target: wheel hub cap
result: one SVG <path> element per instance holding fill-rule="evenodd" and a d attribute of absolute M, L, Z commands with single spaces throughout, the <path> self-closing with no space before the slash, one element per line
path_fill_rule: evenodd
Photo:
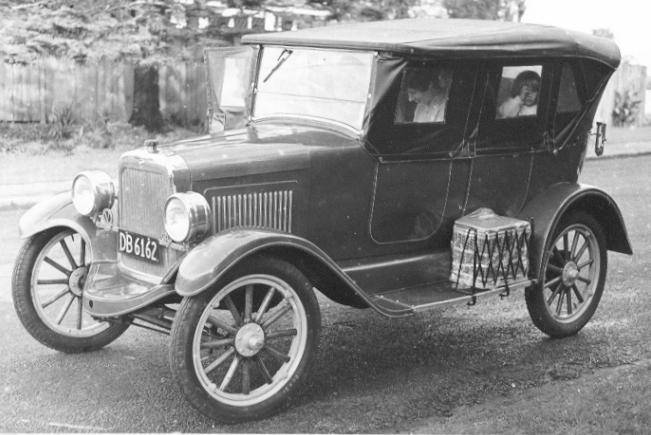
<path fill-rule="evenodd" d="M 70 290 L 74 295 L 78 297 L 82 295 L 82 292 L 87 274 L 87 270 L 85 267 L 81 267 L 74 270 L 71 274 L 69 278 L 69 286 Z"/>
<path fill-rule="evenodd" d="M 576 280 L 579 275 L 579 271 L 578 267 L 575 262 L 569 261 L 564 267 L 562 273 L 562 281 L 565 286 L 570 286 L 574 284 Z"/>
<path fill-rule="evenodd" d="M 261 326 L 256 323 L 248 323 L 239 329 L 235 338 L 235 348 L 239 354 L 246 357 L 250 357 L 256 355 L 264 345 L 265 341 L 264 331 Z"/>

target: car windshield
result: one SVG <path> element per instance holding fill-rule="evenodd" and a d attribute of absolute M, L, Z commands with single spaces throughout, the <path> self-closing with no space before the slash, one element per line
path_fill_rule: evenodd
<path fill-rule="evenodd" d="M 362 128 L 371 77 L 373 53 L 338 50 L 305 49 L 300 48 L 264 47 L 260 65 L 254 109 L 254 118 L 262 118 L 272 116 L 303 116 L 325 119 L 345 124 L 358 130 Z"/>

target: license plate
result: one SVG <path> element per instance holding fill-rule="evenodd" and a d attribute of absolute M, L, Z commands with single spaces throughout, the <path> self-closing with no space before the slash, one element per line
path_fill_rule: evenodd
<path fill-rule="evenodd" d="M 119 231 L 118 252 L 153 263 L 160 264 L 160 245 L 157 239 L 152 238 L 138 234 L 120 230 Z"/>

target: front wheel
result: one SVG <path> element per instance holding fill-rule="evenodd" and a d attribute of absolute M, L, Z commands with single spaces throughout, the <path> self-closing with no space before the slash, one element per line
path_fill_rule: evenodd
<path fill-rule="evenodd" d="M 83 310 L 83 302 L 85 295 L 84 287 L 90 261 L 90 255 L 87 242 L 80 234 L 69 229 L 55 229 L 37 234 L 28 239 L 18 255 L 13 274 L 12 290 L 15 310 L 23 325 L 34 338 L 46 346 L 65 353 L 75 353 L 96 350 L 110 343 L 122 334 L 129 325 L 96 320 Z"/>
<path fill-rule="evenodd" d="M 320 312 L 311 284 L 301 272 L 289 263 L 272 258 L 259 257 L 238 266 L 223 280 L 223 284 L 196 296 L 184 299 L 175 318 L 171 333 L 170 360 L 171 369 L 185 396 L 195 408 L 209 417 L 229 423 L 266 417 L 282 407 L 304 379 L 316 354 L 320 327 Z"/>
<path fill-rule="evenodd" d="M 591 215 L 583 212 L 576 212 L 569 215 L 561 221 L 551 243 L 548 244 L 544 253 L 542 265 L 537 284 L 526 291 L 527 306 L 533 322 L 540 330 L 553 337 L 560 338 L 576 334 L 592 317 L 598 305 L 604 288 L 607 266 L 607 254 L 606 241 L 602 227 Z"/>

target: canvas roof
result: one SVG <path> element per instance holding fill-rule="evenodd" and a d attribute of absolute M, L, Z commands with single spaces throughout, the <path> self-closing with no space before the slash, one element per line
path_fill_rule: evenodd
<path fill-rule="evenodd" d="M 249 44 L 274 44 L 290 46 L 328 47 L 361 50 L 374 50 L 426 56 L 437 56 L 487 58 L 519 56 L 524 57 L 580 57 L 594 59 L 615 68 L 620 64 L 620 53 L 616 44 L 608 39 L 549 26 L 496 21 L 449 19 L 420 18 L 385 21 L 378 21 L 317 27 L 290 32 L 244 35 L 243 42 Z"/>

